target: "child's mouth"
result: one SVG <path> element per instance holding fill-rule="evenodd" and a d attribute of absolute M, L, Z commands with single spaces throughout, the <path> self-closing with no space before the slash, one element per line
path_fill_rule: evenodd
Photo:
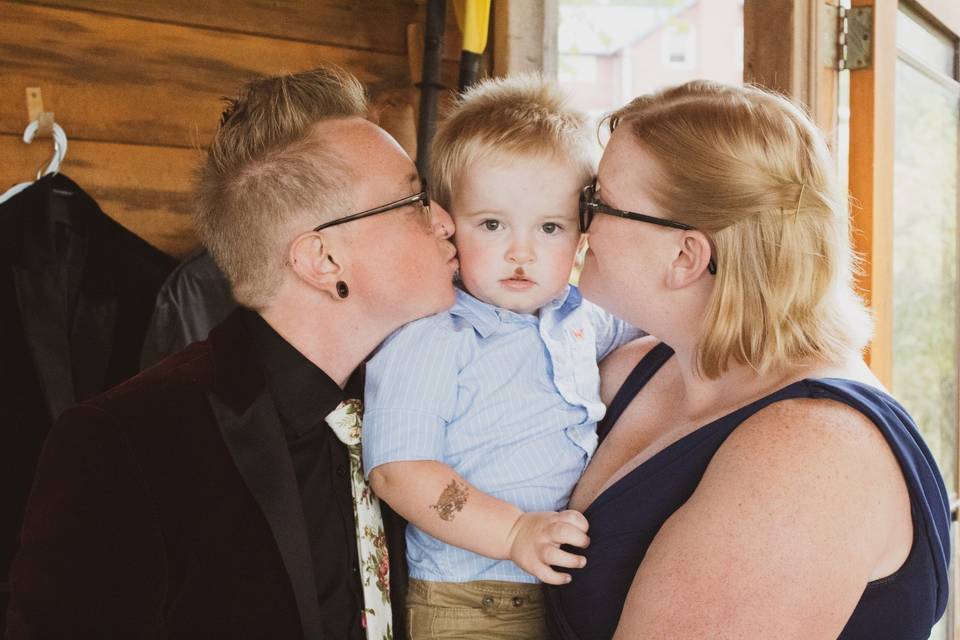
<path fill-rule="evenodd" d="M 527 290 L 535 285 L 535 282 L 522 275 L 514 275 L 513 277 L 501 280 L 501 284 L 506 288 L 519 291 L 522 290 Z"/>

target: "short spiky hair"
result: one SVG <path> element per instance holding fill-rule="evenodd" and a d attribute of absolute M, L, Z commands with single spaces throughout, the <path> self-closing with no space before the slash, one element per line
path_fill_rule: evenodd
<path fill-rule="evenodd" d="M 524 155 L 547 155 L 567 158 L 581 168 L 584 186 L 595 173 L 584 115 L 566 106 L 566 98 L 557 86 L 537 75 L 525 74 L 510 77 L 484 80 L 467 90 L 454 104 L 438 129 L 433 144 L 430 169 L 432 197 L 445 208 L 449 207 L 458 180 L 472 163 L 496 153 L 508 153 Z"/>
<path fill-rule="evenodd" d="M 353 75 L 332 65 L 287 75 L 258 78 L 242 86 L 236 98 L 229 101 L 199 177 L 194 222 L 198 235 L 226 276 L 237 302 L 258 310 L 268 303 L 281 278 L 291 229 L 305 213 L 342 200 L 342 190 L 349 171 L 310 133 L 315 124 L 329 119 L 366 116 L 367 106 L 363 87 Z"/>

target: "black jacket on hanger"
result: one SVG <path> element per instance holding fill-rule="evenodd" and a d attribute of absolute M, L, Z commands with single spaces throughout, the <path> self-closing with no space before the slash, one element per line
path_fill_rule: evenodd
<path fill-rule="evenodd" d="M 0 434 L 0 630 L 4 625 L 8 593 L 7 577 L 16 548 L 24 509 L 42 443 L 54 419 L 68 406 L 99 393 L 137 373 L 142 344 L 158 290 L 176 262 L 112 220 L 89 195 L 65 175 L 48 175 L 0 205 Z"/>
<path fill-rule="evenodd" d="M 226 318 L 237 306 L 232 296 L 229 283 L 206 249 L 200 249 L 189 256 L 170 274 L 157 296 L 155 310 L 148 328 L 141 357 L 141 368 L 145 369 L 193 342 L 207 339 L 210 330 Z"/>

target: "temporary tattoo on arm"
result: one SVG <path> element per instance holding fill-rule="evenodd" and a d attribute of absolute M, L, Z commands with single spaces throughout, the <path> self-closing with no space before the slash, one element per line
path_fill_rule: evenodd
<path fill-rule="evenodd" d="M 430 506 L 430 508 L 436 510 L 440 518 L 445 521 L 452 521 L 458 512 L 462 511 L 468 498 L 469 488 L 466 484 L 453 479 L 446 487 L 441 494 L 436 504 Z"/>

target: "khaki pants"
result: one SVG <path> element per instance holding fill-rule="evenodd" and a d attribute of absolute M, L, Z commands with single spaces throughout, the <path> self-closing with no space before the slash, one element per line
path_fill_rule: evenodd
<path fill-rule="evenodd" d="M 541 585 L 495 581 L 478 581 L 463 583 L 434 582 L 410 579 L 406 607 L 409 640 L 547 640 L 548 634 L 544 617 L 544 605 Z"/>

